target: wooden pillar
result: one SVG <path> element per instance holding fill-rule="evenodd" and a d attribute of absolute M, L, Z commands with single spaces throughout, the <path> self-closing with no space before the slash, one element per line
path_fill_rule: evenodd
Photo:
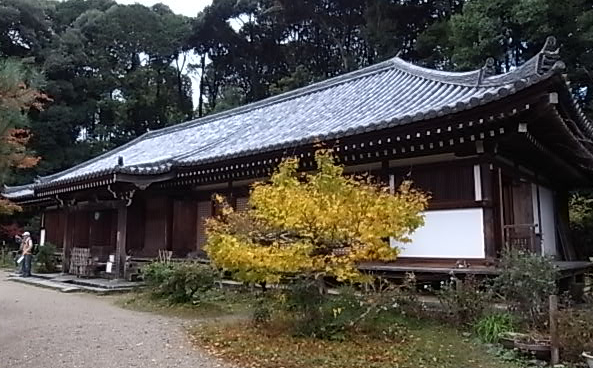
<path fill-rule="evenodd" d="M 127 207 L 124 203 L 118 208 L 117 231 L 116 244 L 115 267 L 118 278 L 125 278 L 125 265 L 127 253 L 126 249 L 127 229 Z"/>
<path fill-rule="evenodd" d="M 236 210 L 237 206 L 236 205 L 236 196 L 233 189 L 233 183 L 234 182 L 230 181 L 228 183 L 228 192 L 227 201 L 230 206 L 234 209 Z"/>
<path fill-rule="evenodd" d="M 381 163 L 381 167 L 380 176 L 381 184 L 386 185 L 390 185 L 390 178 L 389 165 L 389 161 L 384 159 Z"/>
<path fill-rule="evenodd" d="M 551 365 L 554 366 L 558 364 L 560 360 L 559 357 L 559 346 L 558 323 L 558 295 L 549 295 L 549 314 L 550 334 L 551 356 Z"/>
<path fill-rule="evenodd" d="M 70 235 L 71 233 L 69 227 L 69 216 L 70 214 L 68 209 L 64 207 L 64 226 L 62 248 L 62 273 L 69 273 L 69 266 L 71 247 L 71 241 L 72 237 Z"/>
<path fill-rule="evenodd" d="M 497 236 L 497 221 L 495 208 L 494 187 L 493 182 L 494 180 L 493 169 L 489 163 L 482 163 L 476 167 L 474 174 L 478 174 L 479 181 L 475 183 L 476 186 L 480 185 L 480 198 L 475 198 L 481 202 L 483 207 L 483 213 L 485 245 L 485 254 L 486 258 L 493 259 L 497 257 L 497 243 L 499 240 Z"/>

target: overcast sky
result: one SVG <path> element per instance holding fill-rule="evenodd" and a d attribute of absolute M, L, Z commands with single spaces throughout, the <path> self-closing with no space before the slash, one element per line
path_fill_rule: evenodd
<path fill-rule="evenodd" d="M 162 3 L 170 7 L 173 12 L 181 14 L 188 16 L 195 16 L 206 6 L 210 4 L 212 0 L 146 0 L 116 0 L 116 2 L 123 4 L 130 4 L 139 3 L 147 6 L 151 6 L 157 3 Z"/>

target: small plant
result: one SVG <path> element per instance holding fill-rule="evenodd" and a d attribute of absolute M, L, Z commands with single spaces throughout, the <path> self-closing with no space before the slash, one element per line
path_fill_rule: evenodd
<path fill-rule="evenodd" d="M 272 310 L 270 306 L 262 296 L 257 302 L 252 317 L 252 321 L 255 326 L 260 326 L 267 325 L 271 321 L 272 315 Z"/>
<path fill-rule="evenodd" d="M 35 256 L 35 262 L 36 272 L 43 273 L 52 273 L 57 271 L 57 264 L 56 253 L 57 249 L 56 246 L 50 243 L 46 243 L 42 246 L 39 246 L 38 252 Z"/>
<path fill-rule="evenodd" d="M 142 267 L 141 271 L 143 279 L 148 285 L 154 288 L 158 287 L 166 281 L 170 277 L 173 270 L 173 264 L 169 263 L 159 262 L 154 262 Z"/>
<path fill-rule="evenodd" d="M 469 324 L 473 323 L 481 317 L 492 299 L 492 294 L 489 286 L 481 282 L 471 275 L 467 275 L 463 281 L 453 276 L 450 283 L 442 285 L 441 289 L 437 293 L 439 300 L 447 312 L 448 316 L 452 317 L 454 323 Z"/>
<path fill-rule="evenodd" d="M 556 285 L 557 273 L 552 262 L 549 258 L 535 254 L 513 249 L 504 251 L 500 263 L 501 274 L 495 279 L 495 287 L 511 306 L 513 310 L 517 311 L 525 321 L 533 327 L 545 325 L 548 318 L 547 312 L 548 308 L 548 298 L 557 291 Z"/>
<path fill-rule="evenodd" d="M 16 266 L 14 254 L 8 247 L 2 247 L 4 248 L 0 248 L 0 268 L 13 268 Z"/>
<path fill-rule="evenodd" d="M 486 315 L 476 321 L 474 325 L 474 329 L 479 338 L 486 343 L 493 343 L 497 342 L 502 334 L 512 332 L 515 327 L 514 317 L 510 313 L 504 312 L 497 312 L 492 314 Z"/>
<path fill-rule="evenodd" d="M 363 318 L 367 315 L 366 311 L 368 308 L 362 299 L 352 288 L 344 287 L 340 289 L 338 295 L 325 295 L 321 294 L 314 280 L 304 279 L 292 284 L 286 296 L 285 306 L 288 313 L 293 336 L 312 337 L 327 340 L 341 341 L 345 339 L 348 332 Z"/>
<path fill-rule="evenodd" d="M 197 263 L 166 263 L 156 262 L 152 264 L 144 267 L 142 271 L 147 284 L 152 287 L 153 294 L 157 296 L 164 297 L 174 303 L 184 303 L 192 301 L 198 296 L 198 292 L 205 292 L 213 287 L 217 275 L 216 271 L 209 266 Z"/>
<path fill-rule="evenodd" d="M 378 311 L 392 311 L 407 316 L 420 319 L 426 317 L 427 308 L 425 304 L 420 300 L 419 295 L 417 281 L 414 273 L 407 273 L 400 284 L 396 284 L 391 281 L 379 277 L 374 280 L 372 284 L 367 285 L 367 292 L 365 296 L 368 303 L 374 303 Z"/>
<path fill-rule="evenodd" d="M 579 309 L 569 309 L 558 312 L 558 327 L 560 344 L 562 349 L 562 355 L 563 359 L 574 362 L 581 361 L 581 354 L 584 352 L 593 352 L 593 314 L 591 311 L 591 305 L 587 308 Z"/>

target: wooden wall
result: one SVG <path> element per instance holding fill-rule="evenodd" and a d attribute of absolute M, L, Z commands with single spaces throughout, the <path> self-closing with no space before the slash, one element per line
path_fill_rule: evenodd
<path fill-rule="evenodd" d="M 128 208 L 126 239 L 126 253 L 133 256 L 142 256 L 145 240 L 145 223 L 147 215 L 144 197 L 137 197 Z"/>
<path fill-rule="evenodd" d="M 87 212 L 89 220 L 89 246 L 91 249 L 91 254 L 94 256 L 99 257 L 100 261 L 106 261 L 109 255 L 115 252 L 117 232 L 117 210 L 103 210 L 101 211 L 91 211 Z"/>
<path fill-rule="evenodd" d="M 46 232 L 46 242 L 50 243 L 58 247 L 61 247 L 64 239 L 65 223 L 65 215 L 64 211 L 60 210 L 52 210 L 44 213 L 44 224 Z"/>
<path fill-rule="evenodd" d="M 174 256 L 180 257 L 184 257 L 189 253 L 197 250 L 197 214 L 198 210 L 196 201 L 189 199 L 184 200 L 174 200 L 173 205 L 172 249 Z"/>
<path fill-rule="evenodd" d="M 68 230 L 71 232 L 72 246 L 80 248 L 89 248 L 89 228 L 90 212 L 86 211 L 77 211 L 69 213 Z"/>
<path fill-rule="evenodd" d="M 148 257 L 157 256 L 159 250 L 171 250 L 172 212 L 172 203 L 171 198 L 163 197 L 146 198 L 145 210 L 144 245 L 142 255 Z M 129 229 L 128 232 L 134 232 L 134 229 Z"/>
<path fill-rule="evenodd" d="M 199 201 L 197 204 L 197 247 L 198 251 L 201 251 L 207 239 L 205 231 L 205 223 L 206 219 L 212 216 L 213 212 L 213 206 L 211 201 Z"/>
<path fill-rule="evenodd" d="M 429 206 L 432 209 L 466 207 L 476 206 L 475 200 L 473 164 L 454 165 L 442 164 L 438 164 L 409 167 L 399 167 L 394 170 L 397 186 L 404 180 L 413 180 L 413 186 L 429 194 L 431 198 Z"/>

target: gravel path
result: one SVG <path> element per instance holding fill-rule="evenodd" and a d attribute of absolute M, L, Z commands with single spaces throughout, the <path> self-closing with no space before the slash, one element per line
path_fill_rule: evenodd
<path fill-rule="evenodd" d="M 4 280 L 4 274 L 0 273 L 0 367 L 5 368 L 25 367 L 30 368 L 59 368 L 82 367 L 86 368 L 147 367 L 213 368 L 227 366 L 191 346 L 186 337 L 181 320 L 125 310 L 111 304 L 110 298 L 84 294 L 66 294 Z"/>

